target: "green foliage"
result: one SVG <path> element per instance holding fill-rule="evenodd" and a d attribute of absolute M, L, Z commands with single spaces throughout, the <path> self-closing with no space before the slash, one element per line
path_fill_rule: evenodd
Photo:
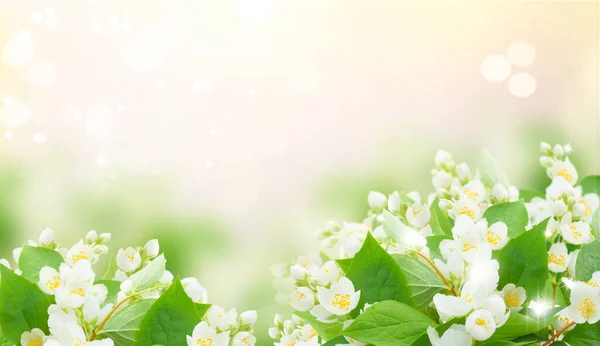
<path fill-rule="evenodd" d="M 382 301 L 367 309 L 364 313 L 357 317 L 349 327 L 344 330 L 343 334 L 363 342 L 379 346 L 400 346 L 409 345 L 420 337 L 426 331 L 428 327 L 437 325 L 433 320 L 426 315 L 412 307 L 396 301 Z"/>
<path fill-rule="evenodd" d="M 593 273 L 600 270 L 600 240 L 597 239 L 591 243 L 586 244 L 581 247 L 581 251 L 577 257 L 575 278 L 580 281 L 586 281 L 590 280 Z"/>
<path fill-rule="evenodd" d="M 529 299 L 535 298 L 543 289 L 546 283 L 548 276 L 548 255 L 546 247 L 546 240 L 544 234 L 548 220 L 545 220 L 529 231 L 510 241 L 499 253 L 497 258 L 500 265 L 499 273 L 500 277 L 499 284 L 500 288 L 509 283 L 513 283 L 518 286 L 525 288 Z"/>
<path fill-rule="evenodd" d="M 6 339 L 15 344 L 20 344 L 20 339 L 23 332 L 32 330 L 34 328 L 39 328 L 47 334 L 49 332 L 48 327 L 48 315 L 47 311 L 50 304 L 48 297 L 36 285 L 17 275 L 4 266 L 0 265 L 1 282 L 0 283 L 0 327 Z"/>
<path fill-rule="evenodd" d="M 449 217 L 440 209 L 437 198 L 431 206 L 431 217 L 429 223 L 430 226 L 434 235 L 452 235 L 452 224 Z"/>
<path fill-rule="evenodd" d="M 447 287 L 439 276 L 430 266 L 423 263 L 413 257 L 406 255 L 394 255 L 392 256 L 404 274 L 410 293 L 411 305 L 419 309 L 423 309 L 429 305 L 434 295 Z"/>
<path fill-rule="evenodd" d="M 186 335 L 191 335 L 194 328 L 201 319 L 195 306 L 191 299 L 186 294 L 179 278 L 176 278 L 170 287 L 152 306 L 142 321 L 137 345 L 153 345 L 158 344 L 166 346 L 177 346 L 186 344 Z"/>
<path fill-rule="evenodd" d="M 548 327 L 556 320 L 557 316 L 552 316 L 542 319 L 536 319 L 520 313 L 515 312 L 511 312 L 509 317 L 505 324 L 498 328 L 488 341 L 505 340 L 510 340 L 539 331 L 540 330 Z"/>
<path fill-rule="evenodd" d="M 148 265 L 138 272 L 132 275 L 129 279 L 132 283 L 132 292 L 138 292 L 151 287 L 159 281 L 164 273 L 165 269 L 166 261 L 163 254 L 161 254 L 150 262 Z"/>
<path fill-rule="evenodd" d="M 583 178 L 581 182 L 582 192 L 584 194 L 590 193 L 594 193 L 600 196 L 600 175 L 591 175 L 584 178 Z"/>
<path fill-rule="evenodd" d="M 481 153 L 479 157 L 479 164 L 478 166 L 481 177 L 481 179 L 487 186 L 492 187 L 499 183 L 505 186 L 511 185 L 507 176 L 500 166 L 496 161 L 488 150 L 484 149 Z"/>
<path fill-rule="evenodd" d="M 465 320 L 464 316 L 459 318 L 455 318 L 450 320 L 443 324 L 436 326 L 435 329 L 440 336 L 454 324 L 465 325 Z M 411 344 L 411 346 L 431 346 L 431 342 L 430 342 L 428 334 L 426 332 L 422 335 Z"/>
<path fill-rule="evenodd" d="M 60 264 L 64 262 L 63 258 L 57 251 L 43 247 L 24 246 L 20 256 L 19 257 L 19 267 L 22 271 L 22 276 L 33 283 L 37 283 L 39 280 L 39 272 L 43 267 L 48 266 L 58 270 L 60 266 Z"/>
<path fill-rule="evenodd" d="M 356 309 L 361 309 L 365 302 L 371 304 L 385 300 L 394 300 L 410 304 L 410 292 L 404 274 L 393 258 L 380 246 L 370 233 L 368 233 L 364 243 L 360 250 L 355 256 L 347 272 L 347 277 L 353 282 L 355 289 L 361 291 L 360 301 Z"/>
<path fill-rule="evenodd" d="M 574 329 L 565 333 L 564 341 L 574 346 L 596 346 L 600 345 L 600 322 L 593 324 L 577 324 Z"/>
<path fill-rule="evenodd" d="M 98 335 L 103 337 L 112 339 L 116 346 L 132 346 L 136 344 L 139 331 L 143 320 L 150 307 L 155 303 L 155 299 L 145 299 L 129 304 L 110 317 L 105 325 L 100 331 Z"/>
<path fill-rule="evenodd" d="M 313 327 L 320 337 L 327 341 L 335 339 L 339 336 L 343 329 L 343 323 L 338 321 L 334 323 L 324 323 L 316 320 L 316 319 L 310 312 L 306 311 L 305 312 L 295 311 L 294 314 L 303 319 Z"/>
<path fill-rule="evenodd" d="M 121 282 L 112 280 L 99 280 L 94 283 L 96 284 L 100 284 L 104 285 L 107 289 L 107 296 L 105 300 L 104 305 L 111 303 L 115 303 L 118 293 L 120 289 Z"/>
<path fill-rule="evenodd" d="M 344 273 L 347 273 L 349 269 L 352 262 L 352 258 L 348 258 L 346 259 L 340 259 L 336 260 L 336 262 L 340 268 L 341 268 Z"/>
<path fill-rule="evenodd" d="M 446 239 L 452 240 L 451 236 L 438 235 L 434 235 L 426 238 L 427 244 L 428 249 L 429 247 L 430 253 L 432 258 L 437 258 L 443 261 L 443 257 L 440 251 L 440 250 L 439 246 L 442 241 Z"/>
<path fill-rule="evenodd" d="M 487 221 L 489 226 L 496 222 L 501 221 L 507 225 L 508 231 L 508 236 L 511 238 L 515 238 L 524 233 L 528 222 L 528 214 L 523 201 L 521 200 L 514 202 L 507 202 L 498 204 L 491 206 L 484 212 L 483 216 Z"/>
<path fill-rule="evenodd" d="M 545 194 L 541 192 L 535 190 L 527 189 L 519 189 L 519 196 L 525 203 L 530 202 L 533 198 L 538 197 L 544 199 L 545 199 Z"/>

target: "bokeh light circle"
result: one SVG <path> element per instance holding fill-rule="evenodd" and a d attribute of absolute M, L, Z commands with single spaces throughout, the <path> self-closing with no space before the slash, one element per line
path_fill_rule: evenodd
<path fill-rule="evenodd" d="M 57 71 L 55 66 L 53 63 L 46 61 L 38 61 L 29 66 L 29 77 L 33 85 L 43 87 L 47 87 L 53 84 L 57 77 Z"/>
<path fill-rule="evenodd" d="M 523 67 L 531 65 L 535 61 L 536 55 L 536 51 L 534 47 L 530 44 L 523 41 L 513 42 L 508 51 L 508 59 L 510 63 L 514 65 Z"/>
<path fill-rule="evenodd" d="M 10 99 L 5 99 L 0 102 L 0 122 L 6 127 L 10 128 L 14 128 L 19 127 L 26 123 L 29 118 L 29 112 L 26 106 L 22 103 L 16 100 Z"/>
<path fill-rule="evenodd" d="M 501 82 L 505 80 L 510 76 L 511 70 L 511 65 L 508 59 L 501 55 L 488 55 L 483 61 L 481 65 L 481 72 L 484 78 L 489 81 L 494 82 Z"/>
<path fill-rule="evenodd" d="M 514 73 L 511 77 L 508 83 L 508 87 L 511 94 L 517 97 L 524 98 L 531 96 L 535 92 L 537 85 L 535 78 L 531 75 L 527 73 Z"/>
<path fill-rule="evenodd" d="M 34 54 L 34 46 L 28 31 L 23 30 L 18 32 L 6 45 L 3 50 L 2 55 L 3 62 L 11 68 L 19 68 L 26 67 L 32 61 Z"/>

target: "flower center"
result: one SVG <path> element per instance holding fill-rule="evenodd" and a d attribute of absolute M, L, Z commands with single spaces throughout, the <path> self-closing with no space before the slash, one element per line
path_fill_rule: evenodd
<path fill-rule="evenodd" d="M 73 295 L 77 295 L 81 297 L 84 297 L 85 295 L 84 289 L 81 287 L 78 288 L 70 290 L 69 295 L 69 296 Z"/>
<path fill-rule="evenodd" d="M 486 238 L 489 243 L 493 245 L 498 245 L 501 240 L 502 240 L 500 236 L 490 230 L 488 230 L 486 234 Z"/>
<path fill-rule="evenodd" d="M 592 287 L 596 288 L 600 287 L 599 286 L 598 282 L 594 281 L 589 281 L 587 282 L 586 283 L 586 284 Z"/>
<path fill-rule="evenodd" d="M 482 318 L 477 318 L 475 322 L 476 325 L 481 327 L 482 325 L 483 327 L 487 326 L 487 321 Z"/>
<path fill-rule="evenodd" d="M 414 216 L 415 216 L 421 213 L 422 211 L 421 209 L 415 208 L 412 212 Z"/>
<path fill-rule="evenodd" d="M 27 346 L 43 346 L 43 342 L 39 339 L 36 338 L 29 341 L 26 345 Z"/>
<path fill-rule="evenodd" d="M 213 346 L 214 344 L 214 342 L 212 338 L 210 337 L 208 338 L 203 339 L 199 338 L 196 341 L 196 342 L 198 346 Z"/>
<path fill-rule="evenodd" d="M 581 316 L 588 320 L 593 316 L 596 314 L 596 304 L 590 299 L 592 298 L 585 298 L 583 302 L 579 303 L 577 306 L 578 311 L 580 312 Z"/>
<path fill-rule="evenodd" d="M 126 255 L 126 256 L 130 262 L 133 262 L 135 257 L 134 255 Z"/>
<path fill-rule="evenodd" d="M 74 265 L 75 264 L 80 260 L 89 260 L 89 259 L 84 252 L 85 251 L 79 251 L 79 252 L 72 255 L 72 260 Z"/>
<path fill-rule="evenodd" d="M 346 310 L 349 309 L 350 305 L 350 294 L 345 294 L 343 295 L 338 293 L 333 296 L 332 303 L 331 301 L 332 306 L 336 307 L 342 310 Z"/>
<path fill-rule="evenodd" d="M 299 292 L 299 294 L 297 298 L 296 297 L 296 301 L 299 301 L 303 299 L 306 295 L 303 293 Z"/>
<path fill-rule="evenodd" d="M 470 191 L 469 189 L 464 188 L 463 190 L 463 194 L 467 196 L 469 199 L 474 200 L 476 199 L 479 194 L 478 193 L 474 191 Z"/>
<path fill-rule="evenodd" d="M 473 250 L 478 250 L 478 247 L 476 245 L 468 244 L 470 243 L 465 243 L 463 246 L 463 252 L 467 252 Z"/>
<path fill-rule="evenodd" d="M 516 307 L 520 305 L 520 301 L 516 294 L 514 293 L 510 293 L 505 296 L 505 303 L 510 307 Z"/>
<path fill-rule="evenodd" d="M 73 337 L 72 340 L 72 342 L 73 346 L 81 346 L 85 344 L 85 340 L 80 339 L 82 338 L 77 337 Z"/>
<path fill-rule="evenodd" d="M 60 276 L 58 275 L 54 275 L 51 279 L 45 282 L 46 287 L 50 290 L 53 291 L 60 286 Z"/>
<path fill-rule="evenodd" d="M 563 255 L 558 255 L 550 253 L 548 257 L 548 262 L 551 264 L 559 265 L 560 266 L 564 266 L 565 264 L 565 256 Z"/>
<path fill-rule="evenodd" d="M 566 168 L 562 168 L 557 175 L 562 177 L 570 183 L 573 178 L 573 176 Z"/>
<path fill-rule="evenodd" d="M 465 207 L 464 205 L 459 213 L 459 215 L 466 215 L 473 219 L 475 215 L 474 210 L 467 208 L 469 207 L 465 205 Z"/>

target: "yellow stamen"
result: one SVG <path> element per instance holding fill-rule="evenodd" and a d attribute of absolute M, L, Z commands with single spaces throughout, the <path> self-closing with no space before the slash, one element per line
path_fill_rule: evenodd
<path fill-rule="evenodd" d="M 565 256 L 563 255 L 558 255 L 550 253 L 548 257 L 548 262 L 551 264 L 553 264 L 564 267 L 565 265 Z"/>
<path fill-rule="evenodd" d="M 475 214 L 473 209 L 469 209 L 467 205 L 463 206 L 460 212 L 459 211 L 459 215 L 466 215 L 473 219 L 474 219 Z"/>
<path fill-rule="evenodd" d="M 493 245 L 498 245 L 499 243 L 502 239 L 500 236 L 490 230 L 488 230 L 486 234 L 486 238 L 489 243 Z"/>
<path fill-rule="evenodd" d="M 59 287 L 60 285 L 60 276 L 58 275 L 54 275 L 51 279 L 45 282 L 46 287 L 50 290 L 53 291 Z"/>
<path fill-rule="evenodd" d="M 581 316 L 588 320 L 593 316 L 596 314 L 596 304 L 590 299 L 592 298 L 585 298 L 583 302 L 579 303 L 577 306 L 578 311 L 580 312 Z"/>
<path fill-rule="evenodd" d="M 516 294 L 514 293 L 510 293 L 506 295 L 504 299 L 507 306 L 512 307 L 516 307 L 521 305 L 520 301 Z"/>
<path fill-rule="evenodd" d="M 479 326 L 487 326 L 487 322 L 485 320 L 481 318 L 477 318 L 475 322 L 476 325 Z"/>
<path fill-rule="evenodd" d="M 336 307 L 342 310 L 348 310 L 351 304 L 350 301 L 350 294 L 345 294 L 343 295 L 338 293 L 333 296 L 333 298 L 331 302 L 332 306 Z"/>
<path fill-rule="evenodd" d="M 214 342 L 212 338 L 210 337 L 208 338 L 203 339 L 199 338 L 196 341 L 196 342 L 198 346 L 213 346 L 214 344 Z"/>
<path fill-rule="evenodd" d="M 572 182 L 573 176 L 566 168 L 562 168 L 557 175 L 562 177 L 570 183 Z"/>

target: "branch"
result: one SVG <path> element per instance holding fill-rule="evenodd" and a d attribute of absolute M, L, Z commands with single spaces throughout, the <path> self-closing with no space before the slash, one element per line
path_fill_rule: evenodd
<path fill-rule="evenodd" d="M 576 324 L 575 322 L 570 322 L 551 336 L 552 337 L 541 345 L 542 346 L 546 346 L 550 345 L 553 341 L 570 328 Z"/>
<path fill-rule="evenodd" d="M 433 261 L 423 254 L 418 251 L 414 251 L 416 254 L 425 260 L 431 265 L 438 275 L 448 287 L 448 288 L 454 296 L 458 296 L 453 286 L 452 285 L 445 277 L 439 269 L 434 263 Z"/>

